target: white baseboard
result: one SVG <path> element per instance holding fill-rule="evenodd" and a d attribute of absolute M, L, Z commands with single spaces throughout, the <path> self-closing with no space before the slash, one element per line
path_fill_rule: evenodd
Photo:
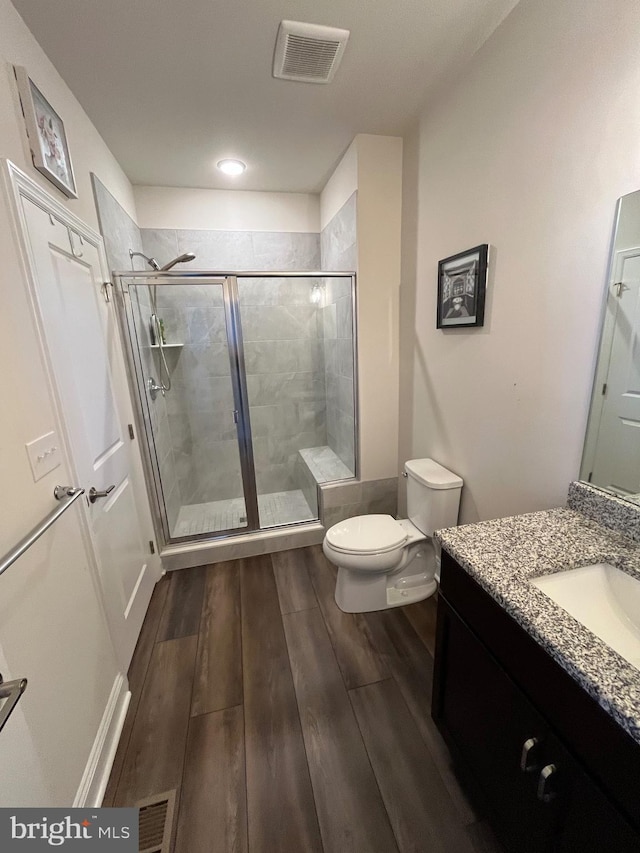
<path fill-rule="evenodd" d="M 119 672 L 115 680 L 79 787 L 73 805 L 75 807 L 99 807 L 102 802 L 116 752 L 131 697 L 126 676 Z"/>

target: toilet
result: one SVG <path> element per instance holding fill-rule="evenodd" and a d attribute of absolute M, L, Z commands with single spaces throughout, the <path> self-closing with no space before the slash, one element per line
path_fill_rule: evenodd
<path fill-rule="evenodd" d="M 407 480 L 407 519 L 397 520 L 385 513 L 356 516 L 333 525 L 326 533 L 323 543 L 323 551 L 328 560 L 338 567 L 335 600 L 342 611 L 352 613 L 378 611 L 419 601 L 431 596 L 436 590 L 440 564 L 440 555 L 431 538 L 434 530 L 456 525 L 463 480 L 431 459 L 416 459 L 405 462 L 403 475 Z"/>

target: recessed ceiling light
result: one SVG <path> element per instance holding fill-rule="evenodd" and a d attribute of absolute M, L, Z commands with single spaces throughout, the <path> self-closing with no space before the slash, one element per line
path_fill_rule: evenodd
<path fill-rule="evenodd" d="M 223 159 L 217 163 L 217 168 L 226 174 L 236 176 L 242 174 L 246 168 L 246 164 L 240 160 L 232 159 Z"/>

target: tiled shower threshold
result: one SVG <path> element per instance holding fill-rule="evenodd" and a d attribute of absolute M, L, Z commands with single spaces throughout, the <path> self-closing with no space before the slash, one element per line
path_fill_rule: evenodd
<path fill-rule="evenodd" d="M 169 545 L 162 548 L 160 554 L 164 570 L 169 571 L 229 560 L 246 558 L 260 554 L 267 554 L 322 543 L 326 530 L 320 521 L 314 520 L 271 529 L 236 534 L 218 539 Z"/>

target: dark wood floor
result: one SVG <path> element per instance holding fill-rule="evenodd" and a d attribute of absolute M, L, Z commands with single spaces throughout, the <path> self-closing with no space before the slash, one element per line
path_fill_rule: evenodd
<path fill-rule="evenodd" d="M 129 673 L 132 700 L 103 805 L 133 805 L 142 798 L 176 788 L 178 807 L 174 853 L 316 853 L 442 853 L 494 853 L 499 849 L 488 825 L 475 813 L 456 780 L 446 748 L 430 718 L 430 702 L 435 609 L 433 598 L 410 607 L 369 614 L 344 615 L 334 603 L 335 572 L 319 546 L 176 572 L 162 579 L 155 589 Z"/>

